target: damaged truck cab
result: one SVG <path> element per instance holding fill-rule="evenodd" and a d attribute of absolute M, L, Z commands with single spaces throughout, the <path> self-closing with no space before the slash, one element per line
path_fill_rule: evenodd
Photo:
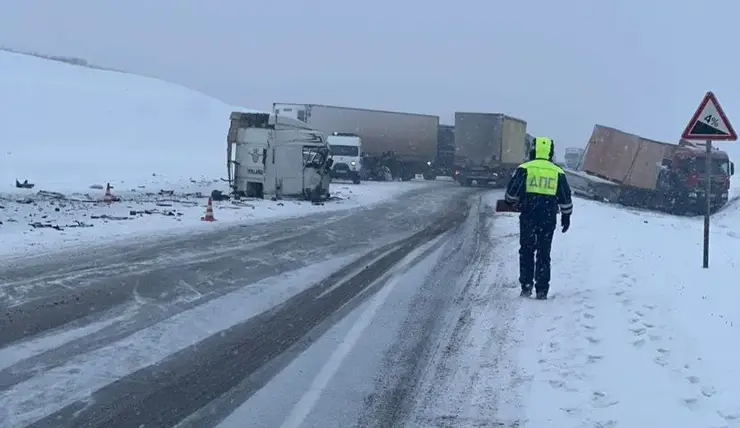
<path fill-rule="evenodd" d="M 708 176 L 706 169 L 706 146 L 690 142 L 685 140 L 681 140 L 675 150 L 662 160 L 660 173 L 658 179 L 658 187 L 669 206 L 679 210 L 696 212 L 700 212 L 704 209 L 705 199 L 705 181 Z M 734 173 L 734 166 L 726 152 L 714 148 L 711 153 L 711 185 L 710 204 L 713 210 L 719 209 L 726 204 L 728 200 L 731 177 Z"/>
<path fill-rule="evenodd" d="M 233 112 L 230 118 L 231 122 L 227 138 L 227 165 L 229 185 L 236 196 L 278 199 L 282 197 L 293 197 L 306 199 L 316 202 L 329 197 L 330 173 L 332 162 L 329 151 L 329 146 L 324 135 L 307 124 L 298 120 L 269 113 L 253 113 Z"/>

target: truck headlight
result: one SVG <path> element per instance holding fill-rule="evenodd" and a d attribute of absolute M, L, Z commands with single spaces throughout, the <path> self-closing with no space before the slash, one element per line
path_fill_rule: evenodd
<path fill-rule="evenodd" d="M 356 166 L 356 162 L 355 161 L 351 161 L 350 164 L 352 166 Z"/>
<path fill-rule="evenodd" d="M 431 166 L 431 161 L 428 161 L 427 164 L 429 166 Z"/>

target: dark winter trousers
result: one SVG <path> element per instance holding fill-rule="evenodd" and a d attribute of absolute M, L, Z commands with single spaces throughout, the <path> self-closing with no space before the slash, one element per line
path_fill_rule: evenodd
<path fill-rule="evenodd" d="M 520 282 L 522 286 L 534 284 L 536 291 L 548 293 L 551 273 L 551 246 L 557 221 L 543 221 L 537 216 L 520 215 L 520 248 L 519 252 L 520 272 Z"/>

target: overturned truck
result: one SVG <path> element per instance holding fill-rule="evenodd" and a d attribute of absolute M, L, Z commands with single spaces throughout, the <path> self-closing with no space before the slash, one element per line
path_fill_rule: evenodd
<path fill-rule="evenodd" d="M 677 145 L 648 139 L 613 128 L 596 124 L 587 146 L 583 160 L 583 172 L 569 172 L 569 179 L 575 192 L 624 205 L 663 211 L 676 214 L 689 214 L 702 213 L 705 208 L 705 185 L 710 176 L 706 168 L 706 146 L 682 140 Z M 734 173 L 734 165 L 724 151 L 713 149 L 710 154 L 711 159 L 711 183 L 710 204 L 714 211 L 727 204 L 731 177 Z"/>

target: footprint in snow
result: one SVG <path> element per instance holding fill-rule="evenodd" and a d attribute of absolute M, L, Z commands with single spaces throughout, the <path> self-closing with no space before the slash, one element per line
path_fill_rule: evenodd
<path fill-rule="evenodd" d="M 560 408 L 560 410 L 566 413 L 571 416 L 576 416 L 580 415 L 581 411 L 581 409 L 573 407 L 567 407 L 563 408 Z"/>
<path fill-rule="evenodd" d="M 613 293 L 614 295 L 618 297 L 624 295 L 625 293 L 625 291 L 623 290 L 619 290 L 621 291 L 617 291 Z"/>
<path fill-rule="evenodd" d="M 646 329 L 642 327 L 637 327 L 639 328 L 634 328 L 629 330 L 636 336 L 641 336 L 645 334 L 646 330 Z"/>
<path fill-rule="evenodd" d="M 714 387 L 710 386 L 706 387 L 702 387 L 701 390 L 702 395 L 703 395 L 706 397 L 711 397 L 716 394 L 716 390 Z"/>
<path fill-rule="evenodd" d="M 630 324 L 635 324 L 640 321 L 640 318 L 632 318 L 628 320 Z"/>
<path fill-rule="evenodd" d="M 592 325 L 588 324 L 582 324 L 581 326 L 586 329 L 588 330 L 592 330 L 596 329 L 596 327 Z"/>
<path fill-rule="evenodd" d="M 699 406 L 699 403 L 698 398 L 685 398 L 687 399 L 683 399 L 683 404 L 687 407 L 692 410 L 696 410 Z"/>
<path fill-rule="evenodd" d="M 662 367 L 668 366 L 667 365 L 668 363 L 663 355 L 658 355 L 660 356 L 656 356 L 653 360 L 654 362 Z"/>
<path fill-rule="evenodd" d="M 644 339 L 639 339 L 632 342 L 632 345 L 637 348 L 642 348 L 645 344 L 646 343 Z"/>
<path fill-rule="evenodd" d="M 619 400 L 610 399 L 605 393 L 598 391 L 592 392 L 591 402 L 593 407 L 599 408 L 603 408 L 610 407 L 619 403 Z"/>
<path fill-rule="evenodd" d="M 583 312 L 583 317 L 587 319 L 594 319 L 595 317 L 594 315 L 589 312 L 585 312 L 584 314 Z"/>
<path fill-rule="evenodd" d="M 600 343 L 601 341 L 601 339 L 596 338 L 589 336 L 590 337 L 586 337 L 586 339 L 589 343 L 594 345 Z"/>
<path fill-rule="evenodd" d="M 700 382 L 700 378 L 698 376 L 694 376 L 693 375 L 686 377 L 686 379 L 689 383 L 693 384 L 697 384 Z"/>
<path fill-rule="evenodd" d="M 593 364 L 594 363 L 601 361 L 604 357 L 601 355 L 588 355 L 587 358 L 587 363 Z"/>
<path fill-rule="evenodd" d="M 561 389 L 563 388 L 565 384 L 564 381 L 560 380 L 549 380 L 548 382 L 551 387 L 555 389 Z"/>

